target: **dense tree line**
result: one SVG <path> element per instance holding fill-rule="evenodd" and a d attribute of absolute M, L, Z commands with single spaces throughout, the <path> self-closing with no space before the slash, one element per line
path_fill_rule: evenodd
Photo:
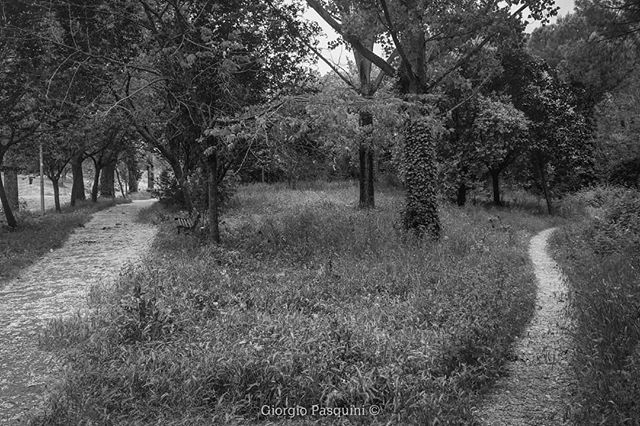
<path fill-rule="evenodd" d="M 0 160 L 32 165 L 34 148 L 41 143 L 45 154 L 45 172 L 53 183 L 59 210 L 58 181 L 69 168 L 73 177 L 71 204 L 85 197 L 82 162 L 90 159 L 94 172 L 91 198 L 115 195 L 114 179 L 126 172 L 134 190 L 139 176 L 139 163 L 151 153 L 165 161 L 186 208 L 207 209 L 210 239 L 218 241 L 219 192 L 228 174 L 261 180 L 285 179 L 294 184 L 298 178 L 324 176 L 359 176 L 361 208 L 374 208 L 375 170 L 387 170 L 401 178 L 408 198 L 403 214 L 404 227 L 420 235 L 440 233 L 435 197 L 440 190 L 464 205 L 467 191 L 489 176 L 495 204 L 502 204 L 501 182 L 505 177 L 544 196 L 551 213 L 552 198 L 598 178 L 617 178 L 639 158 L 633 140 L 636 104 L 637 11 L 631 2 L 579 1 L 577 12 L 528 36 L 523 33 L 525 7 L 477 1 L 435 3 L 386 0 L 309 0 L 305 1 L 340 35 L 333 44 L 343 44 L 354 52 L 350 70 L 333 66 L 333 77 L 318 78 L 306 65 L 319 51 L 314 40 L 319 27 L 300 18 L 305 3 L 281 1 L 127 0 L 40 1 L 3 2 L 0 48 L 2 52 Z M 530 16 L 544 21 L 556 11 L 550 1 L 541 0 L 527 4 Z M 0 181 L 0 198 L 10 227 L 17 225 Z"/>

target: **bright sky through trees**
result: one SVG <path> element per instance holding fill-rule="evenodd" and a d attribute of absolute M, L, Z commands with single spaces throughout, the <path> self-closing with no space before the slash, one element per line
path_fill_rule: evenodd
<path fill-rule="evenodd" d="M 345 67 L 348 60 L 353 60 L 353 54 L 345 49 L 344 46 L 338 46 L 336 49 L 330 50 L 326 47 L 328 41 L 337 39 L 337 35 L 333 29 L 321 19 L 319 15 L 309 7 L 305 14 L 306 18 L 319 23 L 325 35 L 320 38 L 320 45 L 321 51 L 325 56 L 335 64 Z M 560 8 L 558 16 L 563 16 L 574 10 L 574 0 L 556 0 L 556 5 Z M 317 60 L 317 68 L 323 75 L 330 71 L 330 67 L 321 60 Z M 525 31 L 530 32 L 541 24 L 538 22 L 531 22 Z M 550 21 L 555 23 L 555 17 Z"/>

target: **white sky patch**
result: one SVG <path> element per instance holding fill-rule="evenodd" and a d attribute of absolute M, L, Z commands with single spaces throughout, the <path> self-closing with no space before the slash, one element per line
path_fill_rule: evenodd
<path fill-rule="evenodd" d="M 324 35 L 319 36 L 319 50 L 326 58 L 339 67 L 346 68 L 348 61 L 353 61 L 353 53 L 349 51 L 343 46 L 339 46 L 333 50 L 328 49 L 327 42 L 339 39 L 337 34 L 312 8 L 307 8 L 304 17 L 319 24 L 323 31 Z M 560 8 L 557 16 L 564 16 L 574 10 L 574 0 L 555 0 L 556 5 Z M 328 65 L 318 58 L 316 67 L 322 75 L 332 71 Z M 540 22 L 530 22 L 525 31 L 529 33 L 541 25 Z M 555 23 L 556 19 L 554 16 L 550 22 Z M 526 20 L 527 14 L 526 9 L 523 15 Z"/>

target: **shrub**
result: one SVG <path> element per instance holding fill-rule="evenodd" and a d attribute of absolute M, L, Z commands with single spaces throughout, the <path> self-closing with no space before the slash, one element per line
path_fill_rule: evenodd
<path fill-rule="evenodd" d="M 168 169 L 164 169 L 159 175 L 156 189 L 153 193 L 163 204 L 182 208 L 186 207 L 184 193 L 172 171 Z M 187 179 L 187 184 L 189 188 L 193 206 L 200 211 L 204 211 L 208 208 L 207 177 L 200 169 L 192 173 Z M 219 207 L 224 210 L 230 205 L 231 201 L 237 190 L 239 181 L 237 176 L 232 172 L 228 172 L 218 186 L 218 195 Z"/>

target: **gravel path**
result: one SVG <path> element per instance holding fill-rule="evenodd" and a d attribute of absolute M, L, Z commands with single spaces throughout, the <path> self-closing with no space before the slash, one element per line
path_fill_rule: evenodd
<path fill-rule="evenodd" d="M 517 360 L 509 364 L 509 375 L 497 383 L 493 393 L 484 401 L 484 405 L 475 413 L 481 422 L 488 425 L 553 425 L 566 423 L 567 406 L 575 380 L 568 365 L 571 354 L 571 341 L 569 335 L 570 321 L 566 314 L 568 305 L 566 281 L 556 264 L 547 252 L 547 240 L 556 228 L 543 231 L 531 239 L 529 251 L 538 284 L 536 311 L 530 325 L 523 335 L 515 344 L 515 352 Z"/>
<path fill-rule="evenodd" d="M 132 222 L 141 208 L 151 205 L 156 200 L 144 200 L 126 204 L 121 204 L 96 213 L 86 225 L 73 233 L 62 247 L 51 252 L 21 273 L 20 277 L 10 281 L 0 289 L 0 424 L 19 424 L 24 413 L 42 404 L 45 391 L 54 379 L 59 366 L 50 353 L 37 349 L 37 335 L 50 319 L 72 315 L 86 307 L 86 295 L 92 285 L 114 279 L 124 263 L 136 261 L 148 248 L 155 234 L 155 227 Z"/>

